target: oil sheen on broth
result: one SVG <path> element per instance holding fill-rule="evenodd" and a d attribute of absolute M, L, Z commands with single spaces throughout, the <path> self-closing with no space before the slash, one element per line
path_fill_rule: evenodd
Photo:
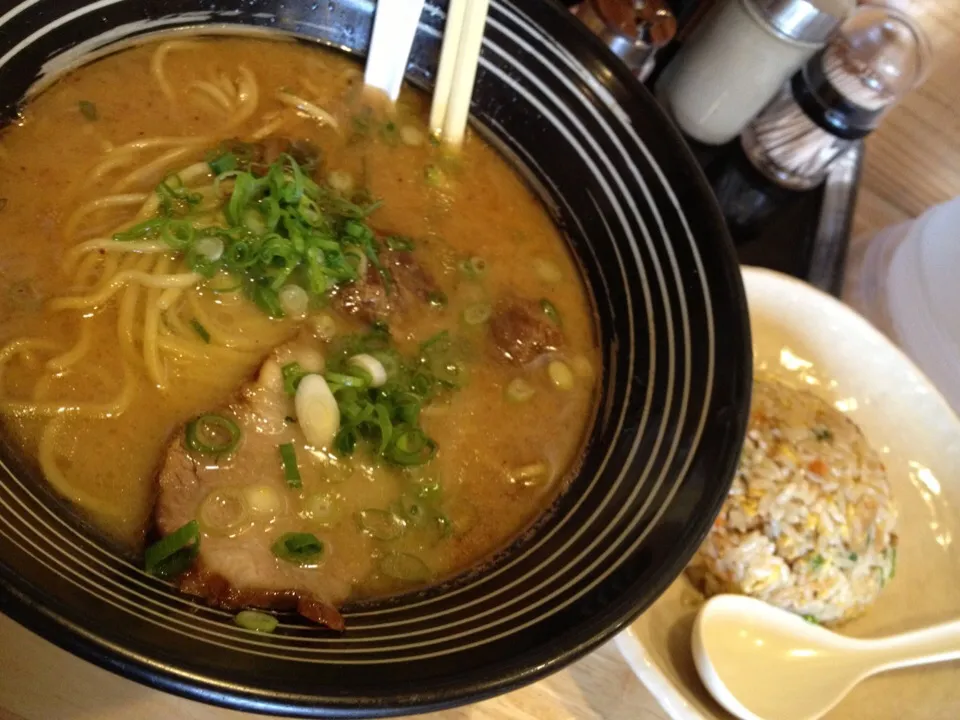
<path fill-rule="evenodd" d="M 394 110 L 376 109 L 362 96 L 359 68 L 347 58 L 301 44 L 259 38 L 178 38 L 123 50 L 63 77 L 26 105 L 18 122 L 0 135 L 0 401 L 8 441 L 27 454 L 55 488 L 115 538 L 136 548 L 156 526 L 165 536 L 196 519 L 202 541 L 201 563 L 210 568 L 214 552 L 231 589 L 229 596 L 181 585 L 224 606 L 276 605 L 244 591 L 297 591 L 333 605 L 442 579 L 483 559 L 518 535 L 548 506 L 575 467 L 594 408 L 599 365 L 592 311 L 577 270 L 552 222 L 529 190 L 495 152 L 471 134 L 459 154 L 451 155 L 426 137 L 426 98 L 406 88 Z M 233 577 L 230 562 L 267 564 L 265 581 Z M 326 447 L 316 446 L 317 433 L 330 433 L 329 396 L 340 418 Z M 316 587 L 303 580 L 309 573 L 331 578 Z M 386 384 L 371 389 L 381 369 L 389 375 Z"/>

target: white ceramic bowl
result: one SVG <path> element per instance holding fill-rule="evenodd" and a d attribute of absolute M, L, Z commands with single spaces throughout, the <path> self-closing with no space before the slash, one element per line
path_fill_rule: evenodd
<path fill-rule="evenodd" d="M 853 418 L 885 460 L 900 512 L 897 575 L 866 615 L 841 629 L 855 637 L 874 637 L 960 617 L 960 421 L 937 391 L 904 354 L 860 316 L 835 299 L 791 277 L 750 267 L 743 271 L 750 310 L 756 370 L 817 393 Z M 718 720 L 732 717 L 711 699 L 697 677 L 690 650 L 690 628 L 702 598 L 682 577 L 637 621 L 616 640 L 629 664 L 675 720 Z M 892 672 L 865 681 L 827 717 L 836 720 L 955 720 L 960 716 L 960 662 Z"/>

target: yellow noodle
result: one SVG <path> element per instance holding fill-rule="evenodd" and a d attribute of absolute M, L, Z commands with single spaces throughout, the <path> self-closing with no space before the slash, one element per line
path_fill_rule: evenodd
<path fill-rule="evenodd" d="M 160 312 L 166 311 L 169 308 L 180 299 L 185 290 L 184 288 L 169 288 L 164 290 L 158 299 L 157 306 Z"/>
<path fill-rule="evenodd" d="M 184 359 L 200 360 L 206 362 L 215 361 L 239 362 L 237 363 L 257 362 L 263 353 L 242 351 L 211 344 L 204 343 L 170 335 L 158 335 L 158 346 L 166 351 L 180 355 Z"/>
<path fill-rule="evenodd" d="M 113 277 L 122 261 L 118 255 L 114 254 L 101 256 L 101 262 L 99 268 L 99 276 L 95 277 L 87 289 L 94 291 L 106 287 L 111 277 Z"/>
<path fill-rule="evenodd" d="M 51 484 L 58 493 L 87 510 L 96 514 L 117 517 L 119 513 L 118 509 L 78 488 L 71 484 L 57 462 L 56 438 L 65 423 L 65 419 L 57 417 L 50 421 L 44 429 L 39 442 L 38 451 L 38 459 L 47 481 Z"/>
<path fill-rule="evenodd" d="M 157 387 L 164 389 L 166 385 L 166 374 L 163 368 L 158 346 L 158 336 L 160 312 L 158 302 L 163 291 L 159 288 L 150 288 L 146 295 L 146 305 L 142 345 L 144 361 L 148 375 Z M 162 256 L 153 269 L 154 276 L 163 276 L 170 267 L 170 260 Z"/>
<path fill-rule="evenodd" d="M 134 326 L 138 301 L 141 293 L 141 286 L 134 284 L 130 284 L 125 289 L 121 297 L 118 315 L 118 336 L 123 356 L 132 361 L 140 359 L 137 352 Z M 143 272 L 148 272 L 156 260 L 155 256 L 146 256 L 139 259 L 135 266 L 136 270 Z"/>
<path fill-rule="evenodd" d="M 61 415 L 75 415 L 81 417 L 105 419 L 114 417 L 123 413 L 132 402 L 135 389 L 135 383 L 131 372 L 124 363 L 124 378 L 123 385 L 120 391 L 112 400 L 102 403 L 83 401 L 46 402 L 38 403 L 18 401 L 0 401 L 0 411 L 19 417 L 53 417 Z"/>
<path fill-rule="evenodd" d="M 256 142 L 275 133 L 283 127 L 288 120 L 288 116 L 284 113 L 280 113 L 273 119 L 251 134 L 250 138 Z"/>
<path fill-rule="evenodd" d="M 95 238 L 76 245 L 65 253 L 64 260 L 64 270 L 67 274 L 81 271 L 82 267 L 77 268 L 81 258 L 85 253 L 93 251 L 100 251 L 112 253 L 125 253 L 150 254 L 170 252 L 171 248 L 168 244 L 162 241 L 118 241 L 106 238 Z M 95 258 L 100 256 L 95 254 Z"/>
<path fill-rule="evenodd" d="M 163 317 L 167 330 L 168 335 L 171 331 L 174 335 L 186 338 L 191 338 L 196 335 L 195 330 L 189 328 L 180 316 L 180 311 L 183 306 L 182 301 L 177 308 L 172 307 L 163 313 Z M 177 299 L 182 300 L 182 297 Z"/>
<path fill-rule="evenodd" d="M 206 95 L 197 93 L 193 97 L 193 101 L 196 107 L 213 116 L 224 115 L 223 109 Z"/>
<path fill-rule="evenodd" d="M 135 270 L 124 270 L 114 274 L 101 290 L 87 296 L 59 298 L 51 301 L 50 306 L 54 310 L 90 308 L 100 306 L 112 297 L 120 288 L 129 283 L 138 283 L 147 287 L 154 288 L 187 287 L 194 285 L 200 281 L 203 277 L 195 273 L 185 273 L 166 275 L 153 275 Z"/>
<path fill-rule="evenodd" d="M 41 377 L 35 384 L 33 392 L 33 398 L 34 402 L 41 402 L 47 399 L 52 388 L 53 382 L 57 379 L 56 375 L 48 373 Z"/>
<path fill-rule="evenodd" d="M 307 78 L 305 77 L 301 77 L 300 82 L 307 91 L 307 92 L 315 97 L 321 95 L 321 92 L 317 85 L 316 85 Z"/>
<path fill-rule="evenodd" d="M 221 135 L 231 131 L 251 118 L 259 105 L 259 91 L 256 79 L 252 72 L 242 64 L 238 69 L 241 77 L 238 87 L 239 112 L 220 130 Z"/>
<path fill-rule="evenodd" d="M 237 95 L 237 87 L 224 72 L 219 72 L 214 79 L 214 83 L 223 90 L 228 97 L 235 99 Z M 213 77 L 213 73 L 211 71 L 211 77 Z"/>
<path fill-rule="evenodd" d="M 339 132 L 339 123 L 330 113 L 313 103 L 291 93 L 281 90 L 276 93 L 276 96 L 279 101 L 289 106 L 294 108 L 318 121 L 322 125 L 329 125 L 335 130 Z"/>
<path fill-rule="evenodd" d="M 80 325 L 79 337 L 75 345 L 68 351 L 58 356 L 53 358 L 46 363 L 47 369 L 54 372 L 62 372 L 79 362 L 89 352 L 92 342 L 92 321 L 82 321 Z"/>
<path fill-rule="evenodd" d="M 91 214 L 104 209 L 120 207 L 141 203 L 147 198 L 146 194 L 142 193 L 112 195 L 89 201 L 75 210 L 65 224 L 62 236 L 69 239 L 73 237 L 81 221 Z"/>
<path fill-rule="evenodd" d="M 204 93 L 215 101 L 220 108 L 228 112 L 232 110 L 233 104 L 224 92 L 222 88 L 211 82 L 210 81 L 196 81 L 190 84 L 189 88 Z"/>
<path fill-rule="evenodd" d="M 153 54 L 150 67 L 152 75 L 166 98 L 172 105 L 176 106 L 176 98 L 172 88 L 166 78 L 163 67 L 166 57 L 171 51 L 176 50 L 192 49 L 199 46 L 197 42 L 178 40 L 171 40 L 161 44 Z"/>
<path fill-rule="evenodd" d="M 82 185 L 94 185 L 113 171 L 135 161 L 137 156 L 136 149 L 117 148 L 110 152 L 102 161 L 92 168 L 88 174 L 82 181 Z"/>
<path fill-rule="evenodd" d="M 23 355 L 29 363 L 32 359 L 30 355 L 32 350 L 42 350 L 54 352 L 60 349 L 60 345 L 52 340 L 37 338 L 19 338 L 10 342 L 0 350 L 0 393 L 2 393 L 2 384 L 4 372 L 9 361 L 19 355 Z"/>
<path fill-rule="evenodd" d="M 131 172 L 115 184 L 112 189 L 113 192 L 119 192 L 144 182 L 153 176 L 167 168 L 173 163 L 195 150 L 191 145 L 170 150 L 157 158 Z"/>
<path fill-rule="evenodd" d="M 254 338 L 245 337 L 237 328 L 224 326 L 222 322 L 217 319 L 204 307 L 196 293 L 188 293 L 187 302 L 199 322 L 204 325 L 210 335 L 212 341 L 218 345 L 239 350 L 262 350 L 279 342 L 288 332 L 286 328 L 271 326 L 276 322 L 265 318 L 257 318 L 247 325 L 257 325 Z"/>

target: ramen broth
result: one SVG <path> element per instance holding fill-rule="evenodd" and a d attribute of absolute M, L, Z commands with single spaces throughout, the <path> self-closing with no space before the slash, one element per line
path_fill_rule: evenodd
<path fill-rule="evenodd" d="M 0 135 L 0 405 L 9 441 L 34 462 L 51 485 L 111 536 L 135 548 L 151 533 L 158 473 L 171 443 L 182 442 L 185 422 L 229 406 L 275 348 L 308 337 L 330 368 L 337 352 L 346 363 L 351 342 L 371 343 L 420 368 L 437 338 L 456 350 L 456 381 L 417 399 L 419 432 L 436 450 L 406 465 L 380 453 L 379 440 L 362 437 L 347 453 L 332 447 L 316 462 L 300 432 L 284 435 L 299 456 L 300 487 L 289 484 L 284 512 L 352 565 L 343 571 L 354 599 L 402 588 L 369 563 L 395 551 L 417 559 L 435 580 L 476 563 L 514 538 L 546 509 L 575 469 L 594 409 L 600 364 L 592 309 L 580 275 L 549 215 L 504 159 L 471 131 L 459 153 L 449 153 L 427 136 L 428 98 L 406 87 L 394 109 L 377 108 L 362 93 L 360 67 L 344 56 L 299 43 L 249 38 L 177 38 L 122 50 L 63 76 L 24 106 L 21 116 Z M 357 223 L 376 232 L 370 251 L 345 254 L 361 283 L 391 252 L 401 265 L 409 259 L 430 283 L 412 290 L 402 311 L 375 318 L 336 298 L 336 281 L 302 308 L 302 290 L 261 296 L 217 264 L 228 237 L 197 245 L 205 226 L 218 228 L 239 178 L 226 170 L 253 147 L 259 162 L 293 178 L 291 155 L 334 207 L 341 197 L 366 213 Z M 280 484 L 287 469 L 272 444 L 253 463 Z M 547 332 L 532 358 L 509 353 L 517 332 Z M 366 511 L 399 519 L 400 535 L 381 538 L 363 520 Z M 438 530 L 422 531 L 403 512 L 413 496 Z M 404 300 L 402 282 L 392 289 L 388 268 L 378 287 L 388 302 Z M 251 530 L 272 539 L 286 521 L 281 514 Z M 318 496 L 338 507 L 330 517 L 314 517 Z M 195 267 L 198 252 L 220 269 L 208 277 Z M 143 225 L 166 212 L 166 226 Z"/>

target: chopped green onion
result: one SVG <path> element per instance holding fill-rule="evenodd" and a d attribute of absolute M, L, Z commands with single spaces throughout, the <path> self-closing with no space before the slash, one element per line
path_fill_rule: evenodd
<path fill-rule="evenodd" d="M 278 619 L 274 616 L 263 612 L 248 610 L 244 610 L 234 616 L 234 622 L 239 626 L 245 629 L 258 632 L 271 633 L 275 631 L 279 624 Z"/>
<path fill-rule="evenodd" d="M 145 569 L 147 573 L 160 577 L 167 578 L 177 576 L 190 568 L 199 553 L 200 545 L 200 531 L 199 524 L 196 520 L 192 520 L 172 533 L 148 547 L 144 554 Z"/>
<path fill-rule="evenodd" d="M 236 170 L 239 164 L 237 155 L 233 152 L 228 152 L 210 161 L 209 165 L 213 173 L 218 176 L 224 173 Z"/>
<path fill-rule="evenodd" d="M 369 386 L 370 383 L 368 378 L 360 377 L 356 375 L 330 372 L 325 374 L 325 378 L 329 384 L 353 388 L 363 388 Z"/>
<path fill-rule="evenodd" d="M 431 164 L 424 167 L 424 178 L 427 184 L 433 186 L 439 186 L 443 180 L 442 171 L 436 166 Z"/>
<path fill-rule="evenodd" d="M 407 553 L 390 552 L 380 560 L 379 567 L 384 574 L 392 578 L 404 581 L 422 583 L 430 579 L 432 574 L 426 564 L 417 556 Z"/>
<path fill-rule="evenodd" d="M 290 563 L 300 565 L 309 565 L 316 564 L 322 557 L 324 550 L 324 545 L 315 535 L 308 533 L 291 532 L 283 535 L 272 545 L 271 549 L 275 556 Z"/>
<path fill-rule="evenodd" d="M 476 303 L 466 308 L 463 313 L 463 319 L 469 325 L 480 325 L 486 323 L 490 318 L 492 314 L 492 306 L 488 303 Z"/>
<path fill-rule="evenodd" d="M 460 263 L 460 269 L 463 274 L 469 278 L 473 279 L 477 279 L 483 276 L 487 270 L 487 262 L 482 258 L 474 256 L 465 260 Z"/>
<path fill-rule="evenodd" d="M 193 243 L 196 233 L 194 228 L 191 223 L 183 220 L 171 220 L 164 224 L 160 231 L 160 239 L 172 248 L 176 250 L 183 250 L 189 247 Z"/>
<path fill-rule="evenodd" d="M 551 322 L 558 327 L 562 327 L 562 320 L 558 311 L 554 304 L 549 300 L 543 297 L 539 302 L 544 313 Z"/>
<path fill-rule="evenodd" d="M 562 272 L 557 265 L 550 261 L 540 258 L 536 258 L 533 263 L 535 271 L 541 280 L 552 284 L 559 283 L 563 278 Z"/>
<path fill-rule="evenodd" d="M 196 319 L 192 319 L 190 323 L 191 326 L 194 330 L 201 338 L 205 343 L 209 344 L 211 341 L 211 337 L 209 333 L 203 325 Z"/>
<path fill-rule="evenodd" d="M 811 558 L 810 563 L 811 568 L 815 570 L 820 568 L 825 564 L 825 560 L 823 556 L 818 553 Z"/>
<path fill-rule="evenodd" d="M 403 495 L 400 499 L 398 506 L 402 517 L 409 526 L 414 527 L 419 527 L 428 519 L 429 512 L 426 506 L 417 498 L 407 495 Z"/>
<path fill-rule="evenodd" d="M 816 617 L 810 614 L 802 615 L 803 620 L 812 624 L 816 625 L 820 624 Z"/>
<path fill-rule="evenodd" d="M 442 490 L 440 484 L 435 482 L 421 482 L 417 484 L 415 494 L 418 499 L 429 505 L 436 505 L 439 501 Z"/>
<path fill-rule="evenodd" d="M 386 245 L 390 250 L 401 251 L 413 251 L 415 246 L 413 241 L 409 238 L 402 236 L 391 236 L 386 239 Z"/>
<path fill-rule="evenodd" d="M 893 545 L 890 549 L 891 557 L 891 567 L 889 577 L 889 579 L 893 579 L 896 575 L 897 563 L 897 547 Z"/>
<path fill-rule="evenodd" d="M 535 390 L 533 386 L 523 378 L 515 378 L 507 385 L 505 393 L 508 400 L 512 402 L 521 403 L 529 400 L 535 395 Z"/>
<path fill-rule="evenodd" d="M 824 426 L 817 426 L 813 428 L 813 434 L 816 440 L 823 442 L 832 441 L 833 437 L 832 431 L 828 428 Z"/>
<path fill-rule="evenodd" d="M 437 290 L 428 292 L 427 297 L 427 301 L 431 306 L 440 308 L 445 307 L 448 303 L 448 297 L 444 292 Z"/>
<path fill-rule="evenodd" d="M 386 143 L 391 146 L 394 146 L 398 144 L 399 136 L 399 131 L 396 125 L 393 121 L 388 121 L 382 126 L 381 135 Z"/>
<path fill-rule="evenodd" d="M 441 513 L 439 513 L 434 516 L 434 521 L 436 528 L 439 532 L 441 538 L 446 538 L 451 536 L 454 531 L 453 525 L 447 516 Z"/>
<path fill-rule="evenodd" d="M 298 362 L 293 362 L 283 366 L 281 369 L 284 383 L 284 390 L 287 395 L 291 397 L 295 396 L 298 387 L 303 378 L 309 374 Z"/>
<path fill-rule="evenodd" d="M 567 364 L 558 360 L 554 360 L 549 363 L 548 368 L 548 374 L 553 385 L 558 389 L 564 391 L 572 390 L 575 384 L 573 372 Z"/>
<path fill-rule="evenodd" d="M 377 509 L 367 509 L 357 513 L 357 522 L 361 530 L 375 539 L 383 541 L 390 541 L 398 539 L 404 532 L 405 526 L 403 521 L 391 512 Z"/>
<path fill-rule="evenodd" d="M 849 554 L 848 558 L 851 562 L 855 562 L 857 561 L 859 556 L 856 552 L 853 552 Z"/>
<path fill-rule="evenodd" d="M 413 428 L 397 433 L 396 439 L 384 454 L 387 460 L 398 465 L 405 466 L 422 465 L 433 459 L 438 449 L 436 443 L 419 428 Z"/>
<path fill-rule="evenodd" d="M 238 445 L 241 438 L 241 430 L 235 422 L 225 417 L 215 414 L 205 414 L 191 421 L 186 425 L 186 444 L 189 449 L 200 454 L 209 455 L 227 454 L 233 452 Z"/>
<path fill-rule="evenodd" d="M 82 100 L 79 103 L 79 109 L 84 118 L 90 121 L 96 121 L 99 117 L 97 106 L 92 101 Z"/>
<path fill-rule="evenodd" d="M 284 477 L 289 488 L 298 489 L 302 487 L 302 480 L 298 464 L 294 445 L 291 443 L 279 444 L 279 451 L 284 472 Z"/>

